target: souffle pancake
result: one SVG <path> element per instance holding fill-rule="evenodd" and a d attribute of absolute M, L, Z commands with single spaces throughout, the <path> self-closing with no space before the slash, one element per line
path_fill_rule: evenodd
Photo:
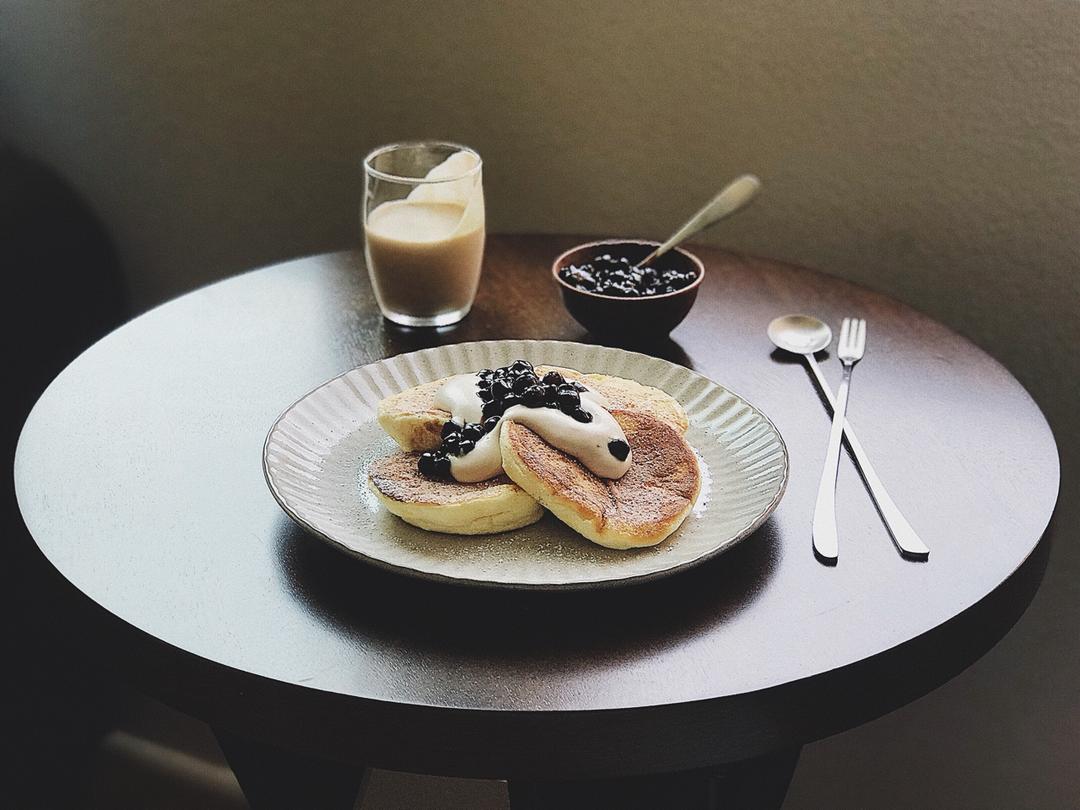
<path fill-rule="evenodd" d="M 404 450 L 374 463 L 369 470 L 369 485 L 389 511 L 417 527 L 454 534 L 486 534 L 519 528 L 538 520 L 545 508 L 588 540 L 611 548 L 624 549 L 655 545 L 674 533 L 691 509 L 700 489 L 700 473 L 695 455 L 683 437 L 688 421 L 680 404 L 665 392 L 627 379 L 548 366 L 534 367 L 523 359 L 506 366 L 453 376 L 416 386 L 380 401 L 378 416 L 380 424 Z"/>
<path fill-rule="evenodd" d="M 613 409 L 612 414 L 623 429 L 635 458 L 628 471 L 618 479 L 604 479 L 592 473 L 571 456 L 553 447 L 525 426 L 510 422 L 505 425 L 500 438 L 504 468 L 509 478 L 571 528 L 594 543 L 611 548 L 624 549 L 655 545 L 670 536 L 689 514 L 700 491 L 701 479 L 696 457 L 680 432 L 648 413 Z"/>
<path fill-rule="evenodd" d="M 374 462 L 370 467 L 368 485 L 388 511 L 410 524 L 426 530 L 465 535 L 489 534 L 517 529 L 535 522 L 543 515 L 543 510 L 535 500 L 504 475 L 476 483 L 462 483 L 428 477 L 418 471 L 417 454 L 398 452 Z"/>

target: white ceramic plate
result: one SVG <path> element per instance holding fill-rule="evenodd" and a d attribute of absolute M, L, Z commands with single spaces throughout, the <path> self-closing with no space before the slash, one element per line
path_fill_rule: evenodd
<path fill-rule="evenodd" d="M 766 416 L 743 399 L 701 375 L 661 359 L 612 348 L 557 341 L 490 341 L 450 345 L 404 354 L 352 370 L 320 386 L 287 409 L 270 428 L 263 452 L 264 472 L 271 491 L 286 513 L 311 533 L 378 566 L 421 578 L 492 587 L 535 589 L 583 588 L 636 582 L 667 575 L 717 555 L 752 533 L 776 507 L 788 483 L 788 454 L 779 432 Z M 665 390 L 682 404 L 691 423 L 686 437 L 698 455 L 703 477 L 701 493 L 692 513 L 672 536 L 655 547 L 622 552 L 593 545 L 549 515 L 534 525 L 502 534 L 472 537 L 431 533 L 416 528 L 387 513 L 365 487 L 369 463 L 397 448 L 375 421 L 379 400 L 414 385 L 452 375 L 505 365 L 517 359 L 630 378 Z"/>

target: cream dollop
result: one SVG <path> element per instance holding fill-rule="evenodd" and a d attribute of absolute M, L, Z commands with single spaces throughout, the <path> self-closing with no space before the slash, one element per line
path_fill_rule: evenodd
<path fill-rule="evenodd" d="M 503 413 L 496 428 L 484 435 L 470 452 L 462 456 L 450 456 L 451 475 L 455 480 L 465 483 L 483 481 L 499 475 L 503 470 L 499 440 L 504 424 L 511 421 L 524 425 L 538 434 L 548 443 L 579 460 L 586 468 L 601 478 L 618 479 L 625 474 L 632 462 L 632 452 L 621 460 L 612 454 L 608 445 L 614 441 L 626 442 L 626 437 L 618 423 L 606 408 L 606 401 L 598 392 L 588 389 L 580 395 L 581 408 L 592 415 L 592 421 L 583 423 L 555 408 L 532 408 L 516 404 Z M 475 374 L 463 374 L 450 378 L 436 393 L 434 405 L 452 414 L 452 420 L 460 424 L 481 422 L 483 405 L 477 385 L 481 378 Z"/>

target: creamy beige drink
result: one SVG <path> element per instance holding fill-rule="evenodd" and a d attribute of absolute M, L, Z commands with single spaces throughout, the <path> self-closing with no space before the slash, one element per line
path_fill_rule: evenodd
<path fill-rule="evenodd" d="M 446 144 L 406 144 L 377 150 L 367 161 L 367 200 L 365 204 L 365 247 L 369 274 L 380 309 L 388 319 L 401 324 L 415 326 L 438 326 L 457 322 L 469 312 L 478 287 L 485 237 L 485 219 L 479 155 L 467 149 Z"/>
<path fill-rule="evenodd" d="M 375 293 L 383 310 L 406 314 L 418 318 L 436 318 L 443 314 L 468 311 L 477 290 L 485 237 L 484 220 L 465 222 L 466 206 L 454 203 L 405 199 L 382 203 L 369 213 L 367 225 L 367 256 Z"/>

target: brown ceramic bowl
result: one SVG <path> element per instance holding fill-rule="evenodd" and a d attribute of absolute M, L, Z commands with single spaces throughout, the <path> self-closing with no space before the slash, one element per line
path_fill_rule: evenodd
<path fill-rule="evenodd" d="M 696 256 L 680 248 L 671 250 L 651 264 L 658 269 L 694 270 L 696 278 L 689 286 L 671 293 L 635 298 L 616 297 L 584 291 L 570 285 L 559 277 L 559 271 L 566 266 L 584 263 L 605 252 L 615 256 L 625 256 L 633 261 L 641 260 L 660 243 L 650 241 L 621 239 L 596 241 L 579 245 L 563 253 L 552 264 L 552 275 L 560 289 L 565 307 L 578 322 L 596 337 L 642 340 L 667 336 L 688 314 L 696 298 L 704 273 L 704 265 Z"/>

